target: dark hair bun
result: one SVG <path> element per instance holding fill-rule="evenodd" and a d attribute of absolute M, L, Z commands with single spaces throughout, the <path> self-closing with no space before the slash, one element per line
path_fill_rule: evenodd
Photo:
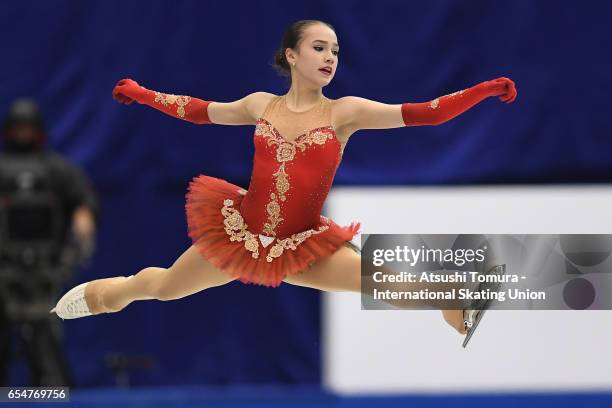
<path fill-rule="evenodd" d="M 274 62 L 273 66 L 277 71 L 280 75 L 290 77 L 290 68 L 287 60 L 284 53 L 284 50 L 278 49 L 274 57 Z"/>

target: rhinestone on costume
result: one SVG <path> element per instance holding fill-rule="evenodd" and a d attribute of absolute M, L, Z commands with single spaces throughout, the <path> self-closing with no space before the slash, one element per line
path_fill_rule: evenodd
<path fill-rule="evenodd" d="M 276 238 L 274 237 L 270 237 L 260 234 L 259 233 L 259 238 L 262 245 L 265 247 L 269 246 Z"/>

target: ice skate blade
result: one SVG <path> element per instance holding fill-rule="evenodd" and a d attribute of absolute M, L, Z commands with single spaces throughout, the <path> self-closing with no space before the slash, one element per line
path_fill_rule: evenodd
<path fill-rule="evenodd" d="M 477 314 L 476 318 L 472 323 L 471 327 L 467 328 L 467 333 L 462 345 L 463 348 L 467 348 L 466 347 L 476 330 L 481 320 L 489 306 L 491 300 L 487 300 L 487 301 L 484 305 L 482 310 Z"/>
<path fill-rule="evenodd" d="M 477 308 L 478 312 L 474 320 L 472 320 L 474 313 L 474 309 L 468 309 L 464 311 L 464 324 L 467 330 L 467 334 L 463 341 L 462 346 L 465 349 L 476 330 L 485 313 L 489 308 L 493 299 L 486 299 L 482 305 Z M 505 275 L 506 271 L 506 265 L 504 264 L 493 266 L 486 274 L 490 274 L 496 269 L 501 268 L 501 271 L 499 271 L 499 275 Z M 497 292 L 503 284 L 497 282 L 492 289 Z"/>

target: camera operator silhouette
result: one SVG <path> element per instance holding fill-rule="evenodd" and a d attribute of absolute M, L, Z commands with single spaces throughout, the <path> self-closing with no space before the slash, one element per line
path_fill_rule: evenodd
<path fill-rule="evenodd" d="M 29 362 L 31 386 L 73 385 L 63 352 L 61 323 L 49 316 L 48 308 L 78 267 L 89 259 L 95 246 L 96 221 L 99 215 L 98 197 L 84 173 L 59 154 L 48 149 L 46 145 L 46 131 L 42 116 L 36 103 L 28 99 L 18 99 L 12 103 L 2 129 L 3 148 L 0 152 L 0 384 L 8 387 L 11 356 L 18 357 L 23 353 Z"/>

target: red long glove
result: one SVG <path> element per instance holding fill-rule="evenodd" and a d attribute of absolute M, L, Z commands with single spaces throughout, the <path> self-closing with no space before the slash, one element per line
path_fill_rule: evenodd
<path fill-rule="evenodd" d="M 145 104 L 150 106 L 176 118 L 198 124 L 212 124 L 208 116 L 207 107 L 212 102 L 188 96 L 168 94 L 158 92 L 146 89 L 133 80 L 129 79 L 121 79 L 114 88 L 112 94 L 114 99 L 121 103 L 130 104 L 135 101 L 141 104 Z"/>
<path fill-rule="evenodd" d="M 480 83 L 470 88 L 439 97 L 431 101 L 422 103 L 403 103 L 401 108 L 403 120 L 406 126 L 438 125 L 447 121 L 455 117 L 464 112 L 488 97 L 493 96 L 500 96 L 501 102 L 511 103 L 517 98 L 517 92 L 513 81 L 505 77 L 501 77 L 493 80 Z"/>

